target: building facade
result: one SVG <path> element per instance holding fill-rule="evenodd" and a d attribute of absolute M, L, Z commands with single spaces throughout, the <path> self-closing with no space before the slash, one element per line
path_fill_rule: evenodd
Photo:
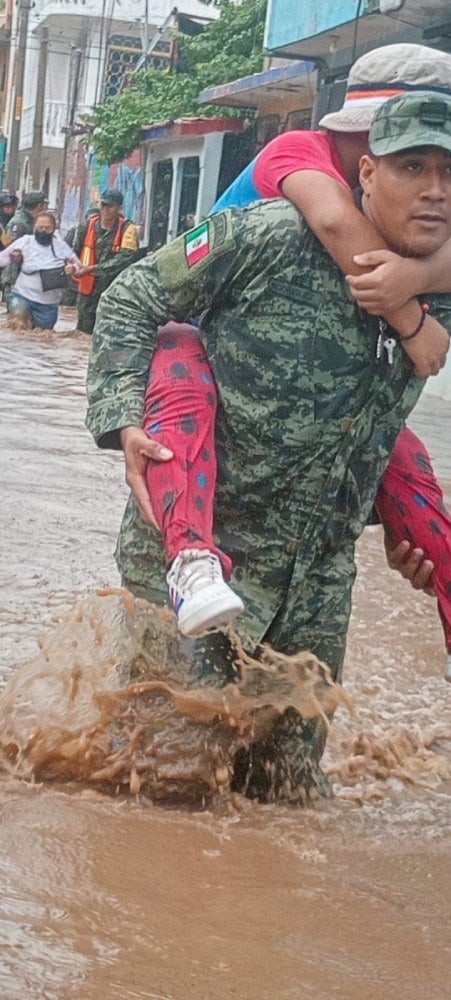
<path fill-rule="evenodd" d="M 20 115 L 17 166 L 12 185 L 21 192 L 33 187 L 45 189 L 51 207 L 61 211 L 64 198 L 62 179 L 65 173 L 70 131 L 93 106 L 118 93 L 130 72 L 141 62 L 145 51 L 147 65 L 160 68 L 170 65 L 175 50 L 171 30 L 177 24 L 177 16 L 188 17 L 201 25 L 218 16 L 216 8 L 207 6 L 198 0 L 180 0 L 175 16 L 173 0 L 131 0 L 125 5 L 116 0 L 37 0 L 33 5 L 27 0 L 21 0 L 13 9 L 12 35 L 15 40 L 12 46 L 7 89 L 9 97 L 6 109 L 7 133 L 11 137 L 13 121 Z M 16 98 L 17 80 L 16 69 L 19 61 L 20 25 L 24 4 L 28 6 L 23 93 L 19 103 Z"/>

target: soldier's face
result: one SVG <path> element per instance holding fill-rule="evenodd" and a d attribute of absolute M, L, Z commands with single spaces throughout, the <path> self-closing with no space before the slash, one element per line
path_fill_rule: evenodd
<path fill-rule="evenodd" d="M 360 165 L 360 182 L 363 189 L 363 209 L 366 216 L 372 221 L 391 249 L 405 256 L 424 256 L 437 250 L 451 235 L 451 154 L 437 147 L 421 147 L 377 158 L 367 155 L 362 157 Z"/>
<path fill-rule="evenodd" d="M 120 205 L 106 203 L 101 201 L 100 206 L 100 223 L 103 228 L 111 228 L 117 220 L 121 210 Z"/>

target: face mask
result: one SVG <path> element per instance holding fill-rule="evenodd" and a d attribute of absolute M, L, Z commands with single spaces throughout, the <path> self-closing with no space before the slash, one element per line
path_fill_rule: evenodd
<path fill-rule="evenodd" d="M 53 234 L 45 231 L 35 231 L 34 235 L 37 242 L 44 246 L 50 246 L 53 238 Z"/>

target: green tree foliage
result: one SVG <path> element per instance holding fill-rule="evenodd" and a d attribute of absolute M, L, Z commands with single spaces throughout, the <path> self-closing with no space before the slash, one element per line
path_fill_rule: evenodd
<path fill-rule="evenodd" d="M 85 120 L 89 127 L 89 142 L 100 162 L 109 163 L 124 159 L 138 145 L 141 127 L 159 122 L 182 117 L 225 115 L 232 116 L 242 112 L 212 105 L 199 108 L 198 93 L 206 87 L 217 86 L 262 70 L 263 63 L 262 44 L 267 0 L 243 0 L 242 4 L 236 5 L 229 0 L 220 0 L 221 16 L 217 21 L 210 22 L 202 33 L 196 37 L 178 36 L 179 51 L 178 68 L 175 72 L 151 69 L 134 73 L 129 84 L 120 95 L 107 99 L 103 105 L 97 105 Z"/>

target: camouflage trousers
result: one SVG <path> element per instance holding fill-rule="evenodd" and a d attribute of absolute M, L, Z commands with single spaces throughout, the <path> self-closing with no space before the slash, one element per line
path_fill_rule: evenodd
<path fill-rule="evenodd" d="M 252 745 L 251 749 L 239 751 L 235 759 L 233 789 L 261 802 L 282 801 L 294 804 L 304 804 L 318 797 L 327 799 L 331 794 L 330 784 L 320 765 L 326 744 L 328 725 L 323 718 L 303 720 L 295 708 L 285 710 L 269 737 Z M 227 635 L 220 633 L 213 633 L 205 638 L 194 640 L 183 640 L 184 649 L 192 665 L 193 681 L 195 685 L 223 686 L 237 680 L 239 669 L 235 664 L 236 652 Z M 318 642 L 316 650 L 313 641 L 309 646 L 312 652 L 323 653 L 333 645 L 337 676 L 341 677 L 346 644 L 346 636 L 335 636 L 333 640 Z M 299 651 L 299 647 L 289 641 L 282 650 L 280 640 L 272 641 L 272 631 L 270 628 L 263 641 L 282 652 L 293 653 Z M 253 652 L 258 660 L 259 651 L 257 647 Z"/>
<path fill-rule="evenodd" d="M 308 649 L 329 665 L 334 680 L 341 680 L 355 571 L 353 544 L 349 543 L 339 552 L 324 551 L 308 561 L 305 570 L 299 570 L 295 554 L 286 575 L 285 598 L 278 608 L 262 602 L 259 615 L 260 630 L 257 634 L 249 625 L 246 636 L 246 612 L 240 636 L 248 651 L 258 658 L 260 645 L 265 642 L 286 655 Z M 303 720 L 295 709 L 287 709 L 268 739 L 237 756 L 234 789 L 262 802 L 281 800 L 301 804 L 319 796 L 330 796 L 330 785 L 320 765 L 327 737 L 327 725 L 323 718 Z M 123 585 L 135 594 L 159 605 L 167 604 L 167 593 L 163 582 L 164 553 L 160 547 L 159 558 L 155 550 L 149 559 L 142 547 L 143 539 L 150 534 L 157 540 L 153 531 L 142 524 L 142 532 L 137 530 L 136 511 L 132 500 L 125 515 L 117 555 Z M 236 651 L 226 635 L 219 632 L 196 640 L 183 640 L 184 650 L 191 664 L 191 680 L 194 686 L 214 685 L 220 687 L 237 679 Z M 253 599 L 238 579 L 232 577 L 232 584 L 249 607 Z M 157 584 L 156 569 L 161 569 L 161 587 Z"/>
<path fill-rule="evenodd" d="M 78 329 L 88 334 L 92 334 L 94 327 L 96 316 L 96 312 L 98 304 L 101 295 L 94 293 L 88 296 L 78 294 L 76 303 L 78 312 L 78 321 L 77 325 Z"/>

